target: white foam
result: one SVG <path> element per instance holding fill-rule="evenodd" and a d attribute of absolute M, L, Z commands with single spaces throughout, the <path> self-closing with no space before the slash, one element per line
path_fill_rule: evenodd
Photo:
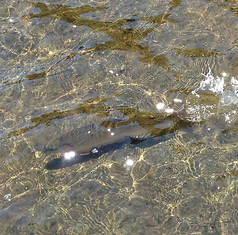
<path fill-rule="evenodd" d="M 209 71 L 206 75 L 202 73 L 202 75 L 206 77 L 206 79 L 200 83 L 200 85 L 198 89 L 196 89 L 196 91 L 200 90 L 207 91 L 211 91 L 217 94 L 219 94 L 223 93 L 224 88 L 225 84 L 223 76 L 222 78 L 218 77 L 216 78 L 215 79 L 212 73 L 210 68 L 209 67 Z"/>

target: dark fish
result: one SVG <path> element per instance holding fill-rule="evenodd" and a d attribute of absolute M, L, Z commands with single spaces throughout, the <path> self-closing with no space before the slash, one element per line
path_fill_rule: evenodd
<path fill-rule="evenodd" d="M 75 143 L 66 144 L 56 150 L 60 155 L 60 157 L 52 160 L 46 164 L 45 169 L 52 170 L 59 169 L 71 166 L 75 164 L 82 163 L 94 159 L 98 158 L 104 154 L 109 152 L 114 151 L 125 146 L 131 146 L 137 144 L 141 147 L 148 147 L 158 143 L 166 140 L 174 135 L 175 131 L 190 126 L 187 122 L 181 120 L 173 126 L 165 129 L 160 128 L 149 128 L 150 132 L 137 124 L 123 126 L 115 128 L 111 130 L 103 130 L 99 131 L 96 135 L 88 137 L 80 143 L 77 144 L 77 140 L 74 136 L 71 141 Z M 71 153 L 73 157 L 66 157 L 65 153 Z M 79 134 L 77 132 L 76 136 Z"/>
<path fill-rule="evenodd" d="M 71 158 L 72 159 L 67 159 L 63 156 L 62 156 L 58 158 L 54 159 L 46 164 L 45 168 L 49 170 L 55 170 L 60 169 L 71 166 L 75 164 L 82 163 L 90 160 L 99 158 L 99 157 L 108 152 L 114 151 L 121 148 L 126 145 L 128 145 L 132 143 L 133 139 L 129 137 L 128 137 L 118 142 L 117 142 L 103 146 L 102 146 L 99 148 L 92 148 L 88 154 L 84 154 L 76 153 L 75 157 Z"/>
<path fill-rule="evenodd" d="M 88 161 L 92 159 L 98 158 L 102 155 L 108 152 L 113 151 L 122 147 L 126 145 L 133 144 L 137 144 L 143 142 L 146 138 L 133 138 L 133 136 L 137 137 L 143 135 L 148 134 L 148 131 L 138 125 L 130 125 L 116 128 L 112 130 L 102 130 L 95 135 L 85 139 L 80 143 L 74 146 L 71 144 L 65 144 L 56 151 L 62 155 L 58 158 L 54 159 L 46 164 L 45 168 L 50 170 L 63 168 L 66 167 L 71 166 L 78 163 L 82 163 Z M 70 153 L 76 156 L 70 157 L 65 157 L 65 153 Z"/>

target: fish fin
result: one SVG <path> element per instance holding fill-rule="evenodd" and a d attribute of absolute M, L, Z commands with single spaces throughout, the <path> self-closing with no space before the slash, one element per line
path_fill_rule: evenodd
<path fill-rule="evenodd" d="M 131 144 L 135 145 L 138 144 L 139 144 L 145 141 L 147 139 L 145 138 L 143 139 L 130 137 L 131 141 L 130 145 Z"/>

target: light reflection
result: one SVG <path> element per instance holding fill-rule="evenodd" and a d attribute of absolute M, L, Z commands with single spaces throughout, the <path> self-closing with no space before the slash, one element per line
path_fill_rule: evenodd
<path fill-rule="evenodd" d="M 135 161 L 128 156 L 127 155 L 126 160 L 124 164 L 124 168 L 125 166 L 126 171 L 130 171 L 132 167 L 135 163 Z"/>
<path fill-rule="evenodd" d="M 237 80 L 233 77 L 231 77 L 231 83 L 234 85 L 238 85 L 238 80 Z"/>
<path fill-rule="evenodd" d="M 5 196 L 4 194 L 4 199 L 8 201 L 11 201 L 11 194 L 6 194 Z"/>
<path fill-rule="evenodd" d="M 174 113 L 174 109 L 170 108 L 168 108 L 164 111 L 168 114 L 170 114 Z"/>
<path fill-rule="evenodd" d="M 64 154 L 64 158 L 67 160 L 69 160 L 75 157 L 76 156 L 76 152 L 72 151 L 70 151 L 65 153 Z"/>
<path fill-rule="evenodd" d="M 227 73 L 226 72 L 222 72 L 222 76 L 225 77 L 227 76 Z"/>
<path fill-rule="evenodd" d="M 134 161 L 131 159 L 127 159 L 125 163 L 126 165 L 130 167 L 134 165 Z"/>
<path fill-rule="evenodd" d="M 165 104 L 161 102 L 162 103 L 158 103 L 156 106 L 157 109 L 160 110 L 164 109 L 165 105 Z"/>
<path fill-rule="evenodd" d="M 93 153 L 98 153 L 100 151 L 96 148 L 94 148 L 90 151 Z"/>
<path fill-rule="evenodd" d="M 176 103 L 182 103 L 182 100 L 177 98 L 175 98 L 174 101 Z"/>

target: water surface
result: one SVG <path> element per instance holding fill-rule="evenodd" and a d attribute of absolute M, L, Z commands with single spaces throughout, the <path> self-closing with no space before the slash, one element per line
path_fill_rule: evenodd
<path fill-rule="evenodd" d="M 194 234 L 237 234 L 237 200 L 237 108 L 238 52 L 238 2 L 213 0 L 135 1 L 59 1 L 26 1 L 2 0 L 0 10 L 0 173 L 0 194 L 1 198 L 0 227 L 3 234 Z M 105 153 L 100 158 L 53 171 L 45 169 L 46 163 L 60 156 L 54 151 L 45 151 L 51 149 L 56 150 L 65 144 L 81 143 L 91 136 L 97 136 L 100 131 L 110 128 L 124 128 L 128 126 L 138 125 L 149 132 L 138 138 L 151 138 L 152 144 L 130 145 L 126 144 Z M 163 131 L 151 132 L 151 125 Z M 166 112 L 167 108 L 176 110 L 173 114 Z M 160 103 L 166 104 L 163 110 L 158 109 Z M 178 125 L 181 121 L 188 123 L 182 127 Z M 181 105 L 175 102 L 175 98 L 181 100 Z"/>

